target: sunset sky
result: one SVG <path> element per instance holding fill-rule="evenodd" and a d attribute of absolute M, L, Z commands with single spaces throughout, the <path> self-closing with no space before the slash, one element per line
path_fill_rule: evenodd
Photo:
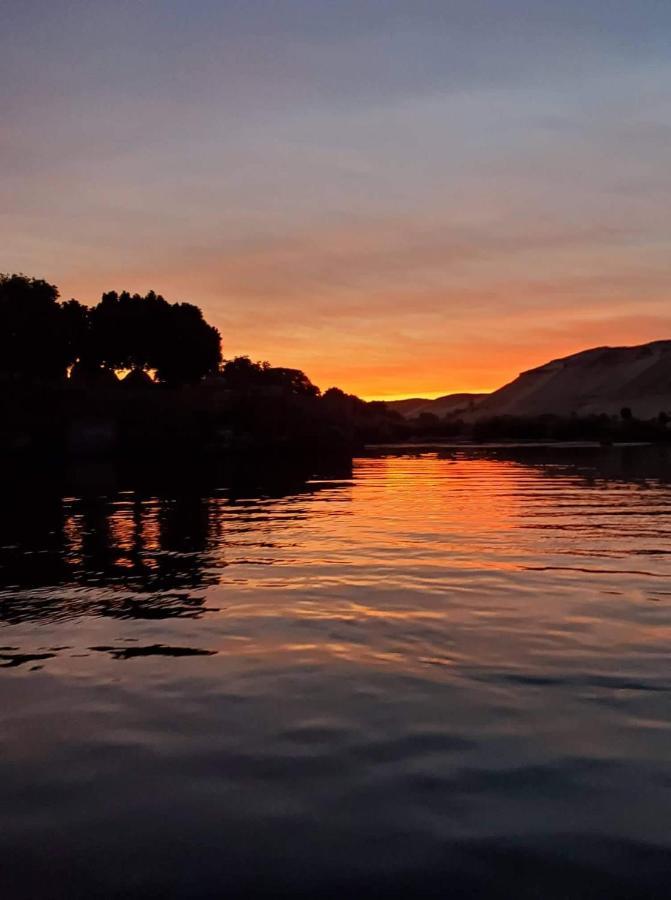
<path fill-rule="evenodd" d="M 158 290 L 170 300 L 194 301 L 221 330 L 225 357 L 242 354 L 304 369 L 322 389 L 334 384 L 368 398 L 495 389 L 522 370 L 589 346 L 671 338 L 671 2 L 667 0 L 174 0 L 3 0 L 0 35 L 0 271 L 23 271 L 57 283 L 63 297 L 94 303 L 105 289 Z"/>

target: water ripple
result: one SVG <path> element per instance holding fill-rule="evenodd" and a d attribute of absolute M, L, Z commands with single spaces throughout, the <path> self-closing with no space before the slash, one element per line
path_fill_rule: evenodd
<path fill-rule="evenodd" d="M 139 486 L 88 492 L 68 486 L 8 486 L 0 523 L 0 866 L 6 897 L 403 896 L 627 898 L 666 897 L 671 847 L 671 741 L 669 653 L 671 642 L 671 451 L 666 448 L 497 448 L 362 457 L 350 472 L 306 479 L 285 492 L 271 487 L 246 494 L 238 484 L 156 493 Z"/>

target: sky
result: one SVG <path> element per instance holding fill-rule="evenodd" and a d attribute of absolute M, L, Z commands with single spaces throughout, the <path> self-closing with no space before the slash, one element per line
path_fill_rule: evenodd
<path fill-rule="evenodd" d="M 241 354 L 304 370 L 322 389 L 335 385 L 368 398 L 492 390 L 546 360 L 602 344 L 633 344 L 671 336 L 671 3 L 664 0 L 208 0 L 3 0 L 0 33 L 0 271 L 22 271 L 59 285 L 62 297 L 95 304 L 104 290 L 158 291 L 168 299 L 195 302 L 221 331 L 225 358 Z"/>

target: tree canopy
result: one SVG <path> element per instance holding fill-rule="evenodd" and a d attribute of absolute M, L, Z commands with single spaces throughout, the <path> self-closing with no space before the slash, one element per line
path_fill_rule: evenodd
<path fill-rule="evenodd" d="M 69 366 L 77 364 L 79 370 L 90 371 L 126 369 L 154 370 L 159 381 L 174 384 L 196 382 L 206 375 L 217 371 L 221 360 L 221 344 L 219 332 L 205 321 L 200 308 L 188 303 L 170 303 L 152 291 L 145 295 L 111 292 L 105 293 L 96 307 L 88 308 L 74 300 L 58 302 L 58 289 L 44 281 L 22 275 L 0 275 L 0 373 L 13 378 L 35 378 L 51 380 L 64 377 Z"/>
<path fill-rule="evenodd" d="M 9 377 L 16 379 L 31 377 L 50 379 L 62 377 L 68 367 L 76 358 L 76 344 L 80 318 L 79 304 L 60 304 L 58 289 L 46 281 L 21 275 L 0 275 L 0 371 Z"/>
<path fill-rule="evenodd" d="M 204 320 L 201 310 L 197 306 L 187 303 L 169 303 L 161 296 L 152 291 L 145 295 L 110 292 L 103 295 L 100 302 L 90 313 L 90 345 L 94 362 L 116 369 L 154 369 L 159 381 L 174 384 L 196 382 L 206 375 L 217 371 L 221 358 L 220 334 Z"/>
<path fill-rule="evenodd" d="M 282 367 L 273 367 L 266 361 L 253 362 L 248 356 L 240 356 L 225 362 L 222 368 L 222 374 L 227 386 L 235 390 L 248 390 L 261 387 L 280 389 L 289 394 L 306 397 L 320 397 L 320 389 L 312 383 L 306 374 L 297 369 Z"/>

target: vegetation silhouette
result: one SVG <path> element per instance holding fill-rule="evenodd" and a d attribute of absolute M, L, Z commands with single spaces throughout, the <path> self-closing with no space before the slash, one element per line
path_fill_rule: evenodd
<path fill-rule="evenodd" d="M 118 370 L 155 371 L 157 381 L 169 384 L 195 383 L 208 374 L 218 371 L 221 360 L 221 342 L 219 331 L 205 321 L 199 308 L 189 303 L 170 303 L 152 291 L 145 295 L 110 292 L 104 294 L 96 306 L 89 308 L 74 300 L 58 302 L 59 293 L 56 287 L 42 280 L 15 274 L 0 276 L 0 374 L 9 379 L 53 381 L 64 379 L 69 368 L 76 366 L 77 377 L 89 372 L 93 376 L 104 370 L 111 374 Z"/>
<path fill-rule="evenodd" d="M 20 275 L 0 275 L 0 371 L 6 378 L 17 380 L 36 378 L 50 380 L 64 377 L 67 369 L 77 358 L 78 346 L 82 337 L 83 307 L 75 301 L 64 304 L 59 304 L 57 288 L 43 280 Z"/>
<path fill-rule="evenodd" d="M 158 293 L 105 292 L 97 304 L 89 308 L 76 300 L 60 301 L 57 287 L 41 279 L 16 274 L 0 276 L 0 454 L 64 456 L 99 454 L 133 457 L 184 459 L 192 455 L 252 454 L 351 454 L 367 443 L 434 441 L 478 442 L 505 441 L 668 441 L 671 433 L 667 414 L 643 422 L 626 406 L 618 416 L 502 416 L 486 418 L 452 413 L 441 417 L 426 411 L 408 420 L 382 402 L 367 402 L 334 386 L 323 392 L 299 369 L 276 366 L 244 356 L 224 360 L 220 332 L 206 321 L 199 307 L 187 302 L 170 303 Z"/>
<path fill-rule="evenodd" d="M 271 366 L 269 362 L 254 362 L 247 356 L 240 356 L 223 363 L 221 370 L 221 375 L 226 386 L 235 390 L 247 392 L 262 388 L 276 388 L 298 396 L 309 397 L 318 397 L 321 393 L 319 388 L 313 384 L 305 373 L 297 369 Z"/>
<path fill-rule="evenodd" d="M 562 416 L 554 414 L 533 416 L 509 415 L 475 418 L 466 420 L 457 415 L 440 416 L 425 412 L 417 416 L 395 423 L 394 429 L 398 443 L 418 444 L 465 443 L 478 444 L 504 442 L 512 443 L 539 442 L 597 442 L 605 445 L 626 442 L 670 443 L 669 416 L 663 412 L 651 419 L 640 419 L 632 414 L 627 416 L 600 414 Z"/>
<path fill-rule="evenodd" d="M 349 453 L 365 440 L 395 437 L 391 427 L 400 417 L 382 404 L 368 404 L 333 387 L 323 394 L 302 370 L 252 361 L 247 355 L 223 360 L 220 335 L 193 303 L 171 303 L 158 293 L 105 292 L 97 304 L 89 308 L 76 300 L 60 301 L 57 286 L 17 273 L 0 277 L 0 452 L 75 455 L 101 453 L 135 456 L 272 452 L 299 453 L 307 451 Z"/>

